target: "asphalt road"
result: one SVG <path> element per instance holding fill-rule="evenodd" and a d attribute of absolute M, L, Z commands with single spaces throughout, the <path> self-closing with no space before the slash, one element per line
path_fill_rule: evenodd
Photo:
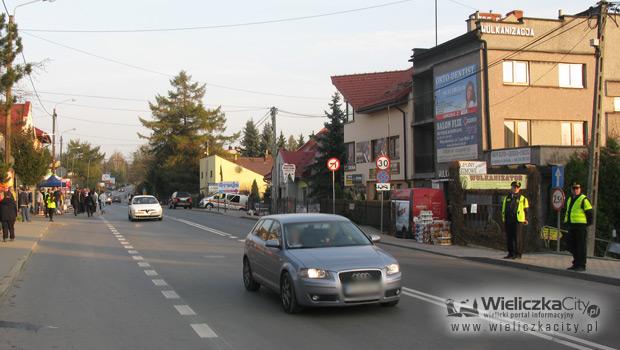
<path fill-rule="evenodd" d="M 18 282 L 0 308 L 0 349 L 341 349 L 564 349 L 568 348 L 601 349 L 616 348 L 620 342 L 620 336 L 615 330 L 620 319 L 620 292 L 617 287 L 542 273 L 451 258 L 390 246 L 382 246 L 399 260 L 406 288 L 400 304 L 394 308 L 371 306 L 331 309 L 309 309 L 298 315 L 288 315 L 281 310 L 278 295 L 262 288 L 258 293 L 245 292 L 241 278 L 242 240 L 255 222 L 247 219 L 180 209 L 167 211 L 163 222 L 128 222 L 126 206 L 116 204 L 108 208 L 105 219 L 67 216 L 59 217 L 26 266 Z M 486 295 L 508 296 L 513 294 L 556 297 L 573 296 L 592 301 L 601 307 L 601 315 L 595 319 L 598 330 L 589 334 L 580 332 L 550 337 L 538 332 L 455 332 L 450 324 L 456 322 L 489 324 L 476 318 L 448 317 L 445 299 L 461 301 Z"/>

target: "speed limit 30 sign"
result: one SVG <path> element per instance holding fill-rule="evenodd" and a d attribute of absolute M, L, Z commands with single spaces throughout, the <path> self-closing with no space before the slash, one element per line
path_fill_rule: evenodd
<path fill-rule="evenodd" d="M 376 167 L 380 170 L 385 170 L 389 169 L 390 165 L 390 160 L 387 156 L 383 155 L 381 156 L 379 156 L 376 161 Z"/>

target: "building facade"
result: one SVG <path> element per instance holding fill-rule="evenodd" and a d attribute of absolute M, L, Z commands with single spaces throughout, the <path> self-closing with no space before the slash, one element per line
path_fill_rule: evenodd
<path fill-rule="evenodd" d="M 217 155 L 213 155 L 200 159 L 199 163 L 200 179 L 200 192 L 204 195 L 209 195 L 209 184 L 215 184 L 223 182 L 239 182 L 239 192 L 250 193 L 252 184 L 256 180 L 261 197 L 264 194 L 266 187 L 264 180 L 264 176 L 271 171 L 272 163 L 272 157 L 262 158 L 240 157 L 232 154 L 230 160 Z"/>

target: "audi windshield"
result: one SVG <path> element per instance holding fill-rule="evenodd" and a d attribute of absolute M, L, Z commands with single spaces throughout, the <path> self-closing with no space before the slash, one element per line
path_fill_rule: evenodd
<path fill-rule="evenodd" d="M 291 249 L 320 248 L 352 246 L 360 246 L 372 244 L 366 235 L 354 225 L 349 222 L 343 221 L 334 221 L 330 222 L 291 223 L 285 225 L 285 230 L 286 248 Z"/>

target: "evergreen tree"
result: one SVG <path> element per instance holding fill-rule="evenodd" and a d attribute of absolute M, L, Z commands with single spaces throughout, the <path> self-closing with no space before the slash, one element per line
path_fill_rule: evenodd
<path fill-rule="evenodd" d="M 51 161 L 51 155 L 48 149 L 36 147 L 34 141 L 34 132 L 30 129 L 25 131 L 21 130 L 16 134 L 12 138 L 13 153 L 15 160 L 13 167 L 16 174 L 24 185 L 35 185 L 39 183 L 47 172 Z"/>
<path fill-rule="evenodd" d="M 251 118 L 246 124 L 242 132 L 243 134 L 243 138 L 241 142 L 242 149 L 240 154 L 245 157 L 258 157 L 262 156 L 260 149 L 261 145 L 261 142 L 258 130 L 255 125 L 254 121 Z"/>
<path fill-rule="evenodd" d="M 224 143 L 237 139 L 238 135 L 227 136 L 223 135 L 226 130 L 226 118 L 220 107 L 213 109 L 206 109 L 203 102 L 206 91 L 206 85 L 193 82 L 190 75 L 182 71 L 170 81 L 172 88 L 165 96 L 157 95 L 154 103 L 148 103 L 152 112 L 153 120 L 140 119 L 143 125 L 152 131 L 149 136 L 140 136 L 149 140 L 150 152 L 154 159 L 149 168 L 149 183 L 154 187 L 154 194 L 167 198 L 172 192 L 180 190 L 198 193 L 199 181 L 198 159 L 204 155 L 223 154 Z"/>
<path fill-rule="evenodd" d="M 300 134 L 297 141 L 298 147 L 298 148 L 304 145 L 305 143 L 303 134 L 300 133 Z"/>
<path fill-rule="evenodd" d="M 272 153 L 272 143 L 274 139 L 273 134 L 272 126 L 271 123 L 267 122 L 264 126 L 262 132 L 260 140 L 260 149 L 261 155 L 270 154 Z"/>
<path fill-rule="evenodd" d="M 278 150 L 283 149 L 286 147 L 286 139 L 282 131 L 281 132 L 277 140 L 277 148 Z"/>
<path fill-rule="evenodd" d="M 341 108 L 340 97 L 339 93 L 334 93 L 329 104 L 329 111 L 325 111 L 326 117 L 330 120 L 324 124 L 328 132 L 314 136 L 316 138 L 319 154 L 311 167 L 312 177 L 310 184 L 310 195 L 316 198 L 332 198 L 332 181 L 330 172 L 327 168 L 326 164 L 328 159 L 334 157 L 343 162 L 345 157 L 346 152 L 344 144 L 344 114 Z M 342 194 L 343 178 L 343 170 L 342 168 L 335 173 L 335 178 L 336 196 L 338 197 Z"/>
<path fill-rule="evenodd" d="M 290 151 L 295 151 L 297 150 L 299 146 L 294 136 L 292 135 L 290 135 L 287 141 L 286 145 L 286 149 Z"/>

